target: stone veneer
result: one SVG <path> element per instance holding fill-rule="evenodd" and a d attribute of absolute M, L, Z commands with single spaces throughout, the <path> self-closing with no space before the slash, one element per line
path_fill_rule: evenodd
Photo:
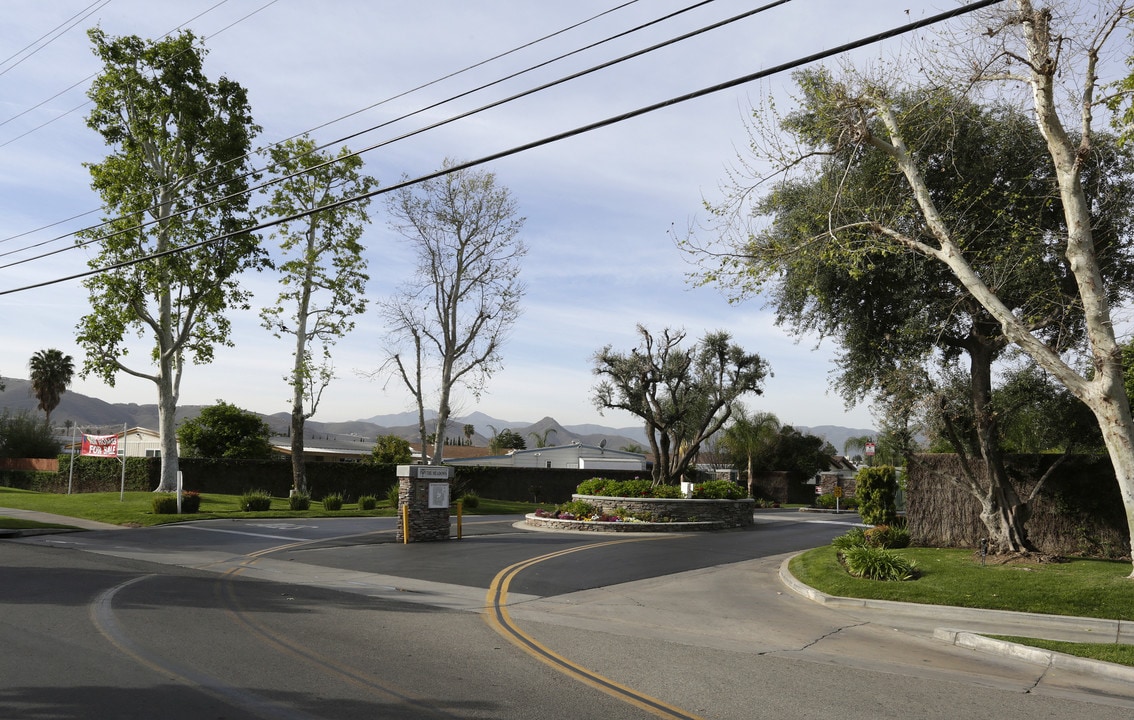
<path fill-rule="evenodd" d="M 657 518 L 668 518 L 671 522 L 639 523 L 594 522 L 537 517 L 532 514 L 526 515 L 526 523 L 534 526 L 550 528 L 583 530 L 599 532 L 640 532 L 712 530 L 750 526 L 754 524 L 753 513 L 755 501 L 750 498 L 739 500 L 651 498 L 636 498 L 581 495 L 575 494 L 572 499 L 586 502 L 607 514 L 614 514 L 619 507 L 633 514 L 649 513 Z"/>

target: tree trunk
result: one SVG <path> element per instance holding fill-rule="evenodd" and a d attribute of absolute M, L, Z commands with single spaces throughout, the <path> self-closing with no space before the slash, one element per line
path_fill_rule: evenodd
<path fill-rule="evenodd" d="M 177 475 L 179 467 L 179 459 L 176 432 L 176 417 L 177 397 L 168 361 L 162 360 L 161 373 L 157 379 L 159 400 L 158 404 L 160 445 L 161 449 L 161 473 L 157 492 L 175 492 L 177 487 Z M 125 453 L 125 444 L 122 451 Z"/>
<path fill-rule="evenodd" d="M 1030 515 L 1030 507 L 1020 497 L 1007 475 L 1000 444 L 997 414 L 991 403 L 992 387 L 991 372 L 993 359 L 1001 343 L 984 341 L 974 333 L 969 342 L 971 388 L 975 427 L 979 449 L 985 469 L 986 484 L 982 493 L 978 496 L 982 509 L 980 516 L 988 532 L 990 553 L 998 554 L 1035 550 L 1028 539 L 1025 524 Z"/>

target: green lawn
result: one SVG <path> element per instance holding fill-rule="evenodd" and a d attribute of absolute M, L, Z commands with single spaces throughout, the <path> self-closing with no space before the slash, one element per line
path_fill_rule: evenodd
<path fill-rule="evenodd" d="M 395 511 L 386 500 L 380 500 L 376 509 L 369 511 L 359 510 L 356 504 L 346 504 L 340 511 L 325 511 L 319 502 L 313 500 L 309 511 L 291 511 L 286 498 L 272 498 L 271 510 L 258 512 L 241 512 L 239 495 L 202 494 L 200 512 L 188 515 L 157 515 L 152 512 L 153 492 L 126 492 L 121 501 L 119 492 L 103 493 L 62 494 L 42 493 L 0 487 L 0 506 L 51 513 L 120 525 L 147 526 L 169 523 L 218 518 L 275 518 L 364 517 L 393 516 Z M 524 514 L 541 506 L 528 503 L 498 501 L 481 498 L 477 509 L 462 509 L 465 515 L 507 514 Z M 11 524 L 15 520 L 0 516 L 0 528 L 25 527 Z"/>
<path fill-rule="evenodd" d="M 1134 579 L 1130 579 L 1131 562 L 1075 559 L 1062 563 L 986 565 L 970 550 L 927 548 L 909 548 L 892 551 L 916 563 L 920 573 L 919 579 L 903 582 L 879 582 L 852 577 L 842 567 L 832 546 L 826 546 L 808 551 L 792 559 L 789 567 L 793 575 L 803 583 L 830 595 L 859 598 L 1123 620 L 1134 620 Z M 1096 643 L 1088 644 L 1067 643 L 1027 638 L 1002 638 L 1015 642 L 1090 658 L 1134 666 L 1134 646 Z"/>

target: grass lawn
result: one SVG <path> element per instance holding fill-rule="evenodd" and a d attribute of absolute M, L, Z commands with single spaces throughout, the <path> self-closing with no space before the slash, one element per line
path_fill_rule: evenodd
<path fill-rule="evenodd" d="M 200 511 L 196 514 L 176 515 L 153 514 L 152 510 L 153 492 L 126 492 L 121 501 L 119 492 L 70 494 L 39 493 L 0 486 L 0 507 L 6 507 L 45 512 L 120 525 L 149 526 L 168 523 L 219 518 L 305 518 L 328 517 L 370 517 L 393 516 L 395 511 L 386 500 L 380 500 L 375 510 L 365 511 L 359 510 L 356 504 L 345 504 L 340 511 L 325 511 L 319 502 L 313 500 L 310 511 L 290 511 L 287 498 L 272 498 L 271 510 L 255 512 L 244 512 L 240 510 L 241 495 L 202 494 Z M 477 509 L 463 509 L 464 515 L 509 514 L 522 514 L 541 506 L 528 503 L 498 501 L 481 498 Z M 8 524 L 15 519 L 0 517 L 0 528 L 18 528 L 27 527 Z"/>
<path fill-rule="evenodd" d="M 826 546 L 808 551 L 792 559 L 789 567 L 793 575 L 803 583 L 830 595 L 860 598 L 1122 620 L 1134 620 L 1134 580 L 1127 577 L 1131 572 L 1131 562 L 1076 559 L 1063 563 L 983 565 L 973 551 L 963 549 L 909 548 L 892 551 L 916 563 L 920 573 L 919 579 L 903 582 L 881 582 L 851 577 L 839 563 L 834 547 Z M 1134 666 L 1134 646 L 1097 643 L 1083 644 L 1014 637 L 1001 639 L 1088 658 Z"/>

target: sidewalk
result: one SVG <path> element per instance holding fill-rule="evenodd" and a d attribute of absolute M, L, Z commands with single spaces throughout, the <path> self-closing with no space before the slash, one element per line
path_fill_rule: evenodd
<path fill-rule="evenodd" d="M 65 532 L 69 529 L 86 530 L 115 530 L 130 529 L 123 526 L 78 518 L 41 512 L 4 507 L 0 507 L 0 516 L 10 517 L 30 521 L 66 526 L 66 528 L 18 529 L 0 529 L 0 537 L 14 537 L 61 532 Z"/>

